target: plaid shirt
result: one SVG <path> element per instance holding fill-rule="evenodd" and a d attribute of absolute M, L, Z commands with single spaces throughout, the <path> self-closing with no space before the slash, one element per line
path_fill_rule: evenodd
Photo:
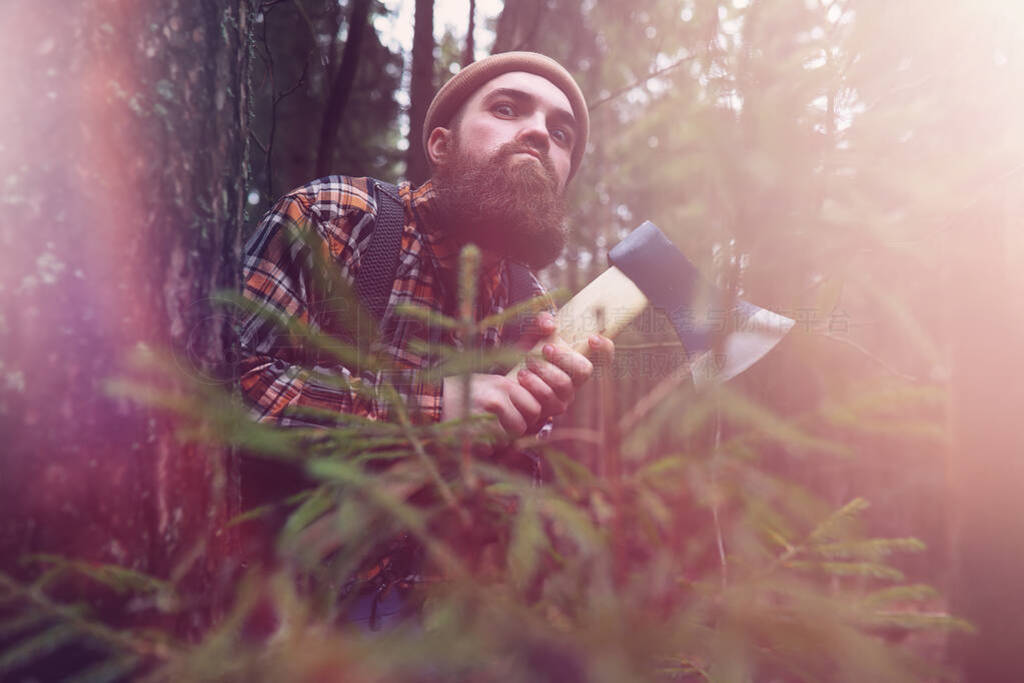
<path fill-rule="evenodd" d="M 286 425 L 321 424 L 298 409 L 346 413 L 387 421 L 390 407 L 381 397 L 379 389 L 386 381 L 396 388 L 416 421 L 441 421 L 442 386 L 421 381 L 415 372 L 437 363 L 410 343 L 415 339 L 459 345 L 458 338 L 396 314 L 396 305 L 410 302 L 449 316 L 456 315 L 458 246 L 438 224 L 435 207 L 436 195 L 429 181 L 413 190 L 407 182 L 398 187 L 405 215 L 398 266 L 389 302 L 380 325 L 381 334 L 375 348 L 392 360 L 396 371 L 358 372 L 332 360 L 326 365 L 282 328 L 280 320 L 296 322 L 322 334 L 351 340 L 351 332 L 338 323 L 327 304 L 331 299 L 330 276 L 315 272 L 317 262 L 338 270 L 333 275 L 352 285 L 368 245 L 377 208 L 368 179 L 329 175 L 287 194 L 266 214 L 244 250 L 243 296 L 250 304 L 240 329 L 242 356 L 240 383 L 245 400 L 256 419 Z M 508 273 L 504 260 L 481 268 L 476 319 L 501 311 L 508 303 Z M 488 327 L 483 336 L 482 347 L 492 348 L 500 343 L 500 330 Z M 544 289 L 536 282 L 538 294 Z"/>

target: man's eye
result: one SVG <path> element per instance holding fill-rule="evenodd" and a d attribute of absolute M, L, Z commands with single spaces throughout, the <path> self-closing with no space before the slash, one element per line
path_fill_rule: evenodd
<path fill-rule="evenodd" d="M 502 116 L 514 116 L 516 112 L 513 106 L 509 104 L 505 103 L 501 103 L 494 106 L 493 109 L 494 112 Z"/>
<path fill-rule="evenodd" d="M 550 132 L 550 136 L 558 143 L 564 145 L 569 145 L 572 140 L 571 134 L 566 129 L 560 128 L 553 128 Z"/>

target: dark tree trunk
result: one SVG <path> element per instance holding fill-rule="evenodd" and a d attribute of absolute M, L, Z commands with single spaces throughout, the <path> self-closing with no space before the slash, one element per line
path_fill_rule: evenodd
<path fill-rule="evenodd" d="M 517 50 L 536 50 L 538 34 L 545 6 L 542 0 L 507 0 L 498 19 L 495 40 L 491 53 L 498 53 Z"/>
<path fill-rule="evenodd" d="M 427 157 L 423 148 L 422 132 L 427 110 L 434 93 L 434 73 L 433 0 L 416 0 L 414 35 L 412 57 L 410 97 L 410 127 L 408 141 L 406 178 L 416 184 L 422 183 L 429 177 L 430 171 Z"/>
<path fill-rule="evenodd" d="M 474 37 L 475 27 L 475 0 L 470 0 L 469 7 L 468 26 L 464 51 L 461 63 L 462 68 L 467 66 L 475 60 L 475 41 Z"/>
<path fill-rule="evenodd" d="M 317 155 L 316 177 L 323 177 L 332 171 L 333 154 L 337 141 L 337 137 L 340 121 L 352 91 L 360 60 L 360 50 L 368 19 L 371 0 L 354 0 L 351 9 L 348 32 L 341 63 L 337 69 L 329 92 L 322 122 Z"/>
<path fill-rule="evenodd" d="M 215 291 L 237 286 L 239 238 L 245 212 L 248 122 L 249 4 L 243 1 L 138 3 L 125 0 L 95 0 L 78 3 L 13 3 L 0 10 L 0 72 L 7 89 L 0 125 L 19 134 L 0 150 L 7 203 L 0 232 L 4 255 L 0 286 L 8 295 L 0 305 L 5 390 L 0 397 L 0 423 L 4 444 L 0 475 L 0 562 L 7 571 L 33 572 L 15 564 L 27 552 L 49 552 L 117 564 L 167 577 L 176 572 L 210 604 L 230 569 L 230 541 L 222 528 L 236 495 L 230 455 L 216 449 L 182 445 L 176 438 L 172 419 L 107 392 L 107 381 L 127 372 L 127 359 L 139 349 L 184 352 L 182 363 L 216 383 L 230 377 L 231 327 L 209 299 Z M 201 609 L 183 627 L 199 626 L 209 610 Z"/>

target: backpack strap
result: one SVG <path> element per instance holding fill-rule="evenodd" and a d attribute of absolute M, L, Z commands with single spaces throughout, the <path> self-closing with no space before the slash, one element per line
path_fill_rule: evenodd
<path fill-rule="evenodd" d="M 546 296 L 546 292 L 530 269 L 521 263 L 509 261 L 507 266 L 509 298 L 508 307 L 541 295 Z M 522 315 L 506 322 L 502 330 L 502 343 L 508 345 L 516 344 L 533 316 Z M 549 298 L 547 307 L 553 310 L 553 305 Z"/>
<path fill-rule="evenodd" d="M 369 180 L 373 188 L 377 209 L 374 229 L 367 249 L 360 259 L 360 267 L 355 279 L 355 289 L 361 300 L 379 322 L 383 317 L 391 295 L 399 260 L 402 233 L 404 229 L 404 207 L 395 185 L 374 179 Z"/>
<path fill-rule="evenodd" d="M 544 293 L 544 291 L 531 271 L 523 264 L 510 261 L 508 265 L 509 291 L 509 306 L 529 299 Z"/>

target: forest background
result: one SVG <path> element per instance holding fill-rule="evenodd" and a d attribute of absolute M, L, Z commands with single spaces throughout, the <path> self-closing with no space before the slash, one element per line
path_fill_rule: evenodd
<path fill-rule="evenodd" d="M 0 422 L 4 448 L 0 468 L 0 672 L 27 677 L 38 670 L 102 680 L 126 676 L 298 679 L 330 670 L 412 680 L 428 646 L 449 652 L 432 671 L 479 680 L 645 680 L 654 675 L 713 680 L 920 680 L 941 675 L 903 658 L 914 654 L 968 681 L 1014 680 L 1024 665 L 1024 616 L 1016 603 L 1024 557 L 1021 447 L 1015 409 L 1022 400 L 1021 235 L 1022 134 L 1018 127 L 1024 11 L 1011 1 L 779 0 L 616 2 L 512 0 L 486 14 L 467 3 L 462 25 L 436 26 L 432 0 L 414 2 L 414 32 L 395 28 L 397 2 L 310 0 L 134 3 L 112 0 L 65 3 L 9 1 L 0 6 L 0 242 Z M 570 189 L 570 248 L 542 278 L 574 292 L 605 268 L 607 249 L 642 220 L 654 220 L 704 272 L 750 300 L 796 319 L 794 333 L 759 365 L 718 391 L 695 393 L 681 367 L 682 351 L 657 315 L 644 316 L 619 342 L 617 358 L 558 425 L 555 461 L 566 465 L 548 494 L 530 494 L 515 478 L 481 492 L 465 470 L 447 488 L 463 511 L 510 495 L 519 505 L 493 522 L 502 561 L 468 593 L 444 594 L 430 637 L 341 645 L 316 626 L 326 621 L 310 597 L 268 577 L 257 587 L 286 618 L 273 647 L 245 649 L 244 626 L 255 608 L 238 589 L 239 467 L 245 447 L 300 454 L 329 494 L 292 521 L 296 537 L 278 547 L 300 574 L 324 556 L 297 558 L 310 518 L 354 513 L 379 535 L 341 538 L 354 546 L 392 530 L 377 508 L 344 509 L 355 474 L 308 465 L 305 445 L 241 433 L 220 389 L 230 386 L 236 357 L 230 318 L 217 297 L 238 287 L 240 249 L 258 218 L 282 192 L 328 172 L 420 181 L 427 174 L 417 133 L 432 92 L 471 57 L 512 49 L 538 50 L 559 60 L 577 76 L 591 108 L 592 133 L 585 163 Z M 447 436 L 370 432 L 403 448 Z M 138 366 L 139 350 L 176 359 L 170 366 Z M 328 463 L 352 462 L 340 433 Z M 394 41 L 400 31 L 414 34 L 411 47 Z M 213 414 L 222 430 L 195 426 Z"/>

